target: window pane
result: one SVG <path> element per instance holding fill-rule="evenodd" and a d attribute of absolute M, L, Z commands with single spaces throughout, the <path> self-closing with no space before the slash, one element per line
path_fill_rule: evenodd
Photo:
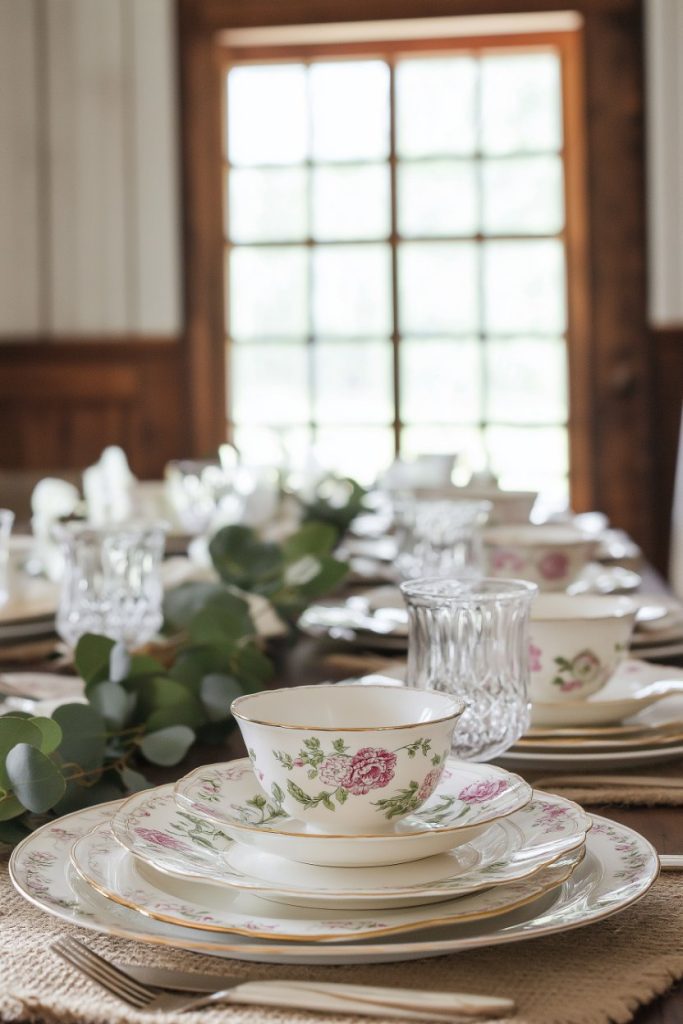
<path fill-rule="evenodd" d="M 297 168 L 279 169 L 275 170 L 239 169 L 234 168 L 228 174 L 229 196 L 229 209 L 225 227 L 226 236 L 235 242 L 294 241 L 305 239 L 308 233 L 307 216 L 307 171 Z"/>
<path fill-rule="evenodd" d="M 393 433 L 390 428 L 368 427 L 349 427 L 333 428 L 323 427 L 318 430 L 316 437 L 315 454 L 317 459 L 323 466 L 354 478 L 364 484 L 370 484 L 376 479 L 377 475 L 388 467 L 393 458 Z"/>
<path fill-rule="evenodd" d="M 401 243 L 398 254 L 400 326 L 404 334 L 418 334 L 460 332 L 470 332 L 478 328 L 476 248 L 474 244 L 462 242 Z"/>
<path fill-rule="evenodd" d="M 301 424 L 309 418 L 310 412 L 308 392 L 308 356 L 306 343 L 268 342 L 242 346 L 232 346 L 231 355 L 231 416 L 234 421 L 244 424 Z"/>
<path fill-rule="evenodd" d="M 386 245 L 368 244 L 362 245 L 319 246 L 313 252 L 313 304 L 314 330 L 316 334 L 334 337 L 365 336 L 372 335 L 379 336 L 388 335 L 391 329 L 390 270 L 390 248 Z"/>
<path fill-rule="evenodd" d="M 486 429 L 486 442 L 493 472 L 498 476 L 501 487 L 509 489 L 544 489 L 562 487 L 568 471 L 568 442 L 567 431 L 562 428 L 530 428 L 491 426 Z"/>
<path fill-rule="evenodd" d="M 470 423 L 477 422 L 481 416 L 481 375 L 479 342 L 475 339 L 431 340 L 422 339 L 402 339 L 400 349 L 401 391 L 401 412 L 403 420 L 413 423 L 425 422 Z"/>
<path fill-rule="evenodd" d="M 559 157 L 545 156 L 536 158 L 491 160 L 483 162 L 483 215 L 484 231 L 490 233 L 521 233 L 525 234 L 544 233 L 555 233 L 561 230 L 564 220 L 562 163 Z"/>
<path fill-rule="evenodd" d="M 229 333 L 235 338 L 301 336 L 308 332 L 307 297 L 307 251 L 302 247 L 284 247 L 275 249 L 235 248 L 229 257 L 230 273 L 229 307 L 230 319 Z"/>
<path fill-rule="evenodd" d="M 398 221 L 399 233 L 405 237 L 471 234 L 477 232 L 478 224 L 477 182 L 474 163 L 435 161 L 434 162 L 402 163 L 398 164 Z"/>
<path fill-rule="evenodd" d="M 453 454 L 457 456 L 454 474 L 454 479 L 457 484 L 467 483 L 472 472 L 479 471 L 485 467 L 486 461 L 482 433 L 478 428 L 472 427 L 427 425 L 423 426 L 408 426 L 403 429 L 401 437 L 401 453 L 409 458 L 422 454 L 436 453 Z"/>
<path fill-rule="evenodd" d="M 390 232 L 390 185 L 388 164 L 379 165 L 339 167 L 318 167 L 312 172 L 313 238 L 320 240 L 371 239 L 386 238 Z"/>
<path fill-rule="evenodd" d="M 310 451 L 311 441 L 311 432 L 309 427 L 296 427 L 280 429 L 251 426 L 237 426 L 234 430 L 234 440 L 243 460 L 247 464 L 258 465 L 300 467 L 305 466 Z"/>
<path fill-rule="evenodd" d="M 301 64 L 264 65 L 232 68 L 227 77 L 228 108 L 227 119 L 228 157 L 233 164 L 288 164 L 302 162 L 307 157 L 307 109 L 305 69 Z"/>
<path fill-rule="evenodd" d="M 322 161 L 376 160 L 387 156 L 389 148 L 389 70 L 385 63 L 378 61 L 339 61 L 313 64 L 310 69 L 310 84 L 313 158 Z"/>
<path fill-rule="evenodd" d="M 487 418 L 494 421 L 529 423 L 564 423 L 567 418 L 567 383 L 566 348 L 563 339 L 497 340 L 491 339 L 485 344 L 488 387 Z"/>
<path fill-rule="evenodd" d="M 389 340 L 370 341 L 362 340 L 350 342 L 317 342 L 314 347 L 316 400 L 314 410 L 316 419 L 322 423 L 342 424 L 356 422 L 390 424 L 393 418 L 392 375 L 392 349 Z"/>
<path fill-rule="evenodd" d="M 562 242 L 553 240 L 534 240 L 530 241 L 505 241 L 484 243 L 484 256 L 485 321 L 487 330 L 492 333 L 523 333 L 527 331 L 543 333 L 563 333 L 566 323 L 565 300 L 564 256 Z"/>
<path fill-rule="evenodd" d="M 396 92 L 397 150 L 400 157 L 407 157 L 473 153 L 476 148 L 475 98 L 476 94 L 477 62 L 470 57 L 451 57 L 443 59 L 430 58 L 399 61 L 396 68 Z"/>
<path fill-rule="evenodd" d="M 482 57 L 481 73 L 482 151 L 492 154 L 558 150 L 562 143 L 560 76 L 560 62 L 556 54 L 546 53 L 490 56 Z"/>

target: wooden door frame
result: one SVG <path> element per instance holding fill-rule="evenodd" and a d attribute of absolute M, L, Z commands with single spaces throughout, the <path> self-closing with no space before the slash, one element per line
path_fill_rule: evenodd
<path fill-rule="evenodd" d="M 654 539 L 651 400 L 652 375 L 646 321 L 644 149 L 644 95 L 642 57 L 642 0 L 575 0 L 569 6 L 583 16 L 580 49 L 563 84 L 566 98 L 565 117 L 585 117 L 585 147 L 578 144 L 566 166 L 578 214 L 568 233 L 568 272 L 572 280 L 570 315 L 573 351 L 570 362 L 572 473 L 572 497 L 576 509 L 601 508 L 650 552 Z M 225 435 L 225 380 L 221 152 L 221 71 L 217 33 L 229 28 L 410 18 L 567 10 L 561 0 L 421 0 L 280 0 L 178 0 L 181 88 L 186 310 L 186 345 L 193 451 L 201 455 L 215 448 Z M 583 138 L 583 125 L 572 124 L 573 136 Z"/>

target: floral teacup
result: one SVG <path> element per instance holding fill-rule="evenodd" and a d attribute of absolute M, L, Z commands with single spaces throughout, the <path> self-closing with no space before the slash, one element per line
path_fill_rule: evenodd
<path fill-rule="evenodd" d="M 626 657 L 638 607 L 630 598 L 603 596 L 571 596 L 555 594 L 543 594 L 538 597 L 532 606 L 530 629 L 530 695 L 532 702 L 541 703 L 582 700 L 603 687 L 621 661 Z"/>
<path fill-rule="evenodd" d="M 418 809 L 432 794 L 441 778 L 456 721 L 464 709 L 464 704 L 445 693 L 383 686 L 319 685 L 266 691 L 237 698 L 231 706 L 247 747 L 256 777 L 269 799 L 314 831 L 345 834 L 374 834 L 391 828 L 397 821 Z"/>
<path fill-rule="evenodd" d="M 591 557 L 596 546 L 596 540 L 571 527 L 555 524 L 534 525 L 529 523 L 505 526 L 491 527 L 483 531 L 484 557 L 487 575 L 495 577 L 520 578 L 536 583 L 542 591 L 564 591 L 579 575 Z"/>

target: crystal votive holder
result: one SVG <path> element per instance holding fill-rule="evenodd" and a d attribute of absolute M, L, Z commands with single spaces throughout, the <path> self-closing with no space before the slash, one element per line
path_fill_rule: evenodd
<path fill-rule="evenodd" d="M 467 706 L 457 725 L 453 737 L 452 754 L 465 760 L 488 761 L 503 753 L 526 731 L 529 723 L 529 648 L 528 629 L 531 603 L 539 588 L 527 581 L 479 578 L 473 580 L 428 578 L 402 583 L 401 588 L 409 614 L 407 686 L 446 692 L 465 702 Z"/>

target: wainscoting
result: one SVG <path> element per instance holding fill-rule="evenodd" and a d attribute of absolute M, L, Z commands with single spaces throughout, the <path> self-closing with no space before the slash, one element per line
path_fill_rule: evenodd
<path fill-rule="evenodd" d="M 127 452 L 133 472 L 141 478 L 158 478 L 167 460 L 190 453 L 189 412 L 186 401 L 183 345 L 176 338 L 127 337 L 118 339 L 111 336 L 73 340 L 49 339 L 0 343 L 0 467 L 6 471 L 25 471 L 32 474 L 39 471 L 80 470 L 95 460 L 107 444 L 120 444 Z"/>

